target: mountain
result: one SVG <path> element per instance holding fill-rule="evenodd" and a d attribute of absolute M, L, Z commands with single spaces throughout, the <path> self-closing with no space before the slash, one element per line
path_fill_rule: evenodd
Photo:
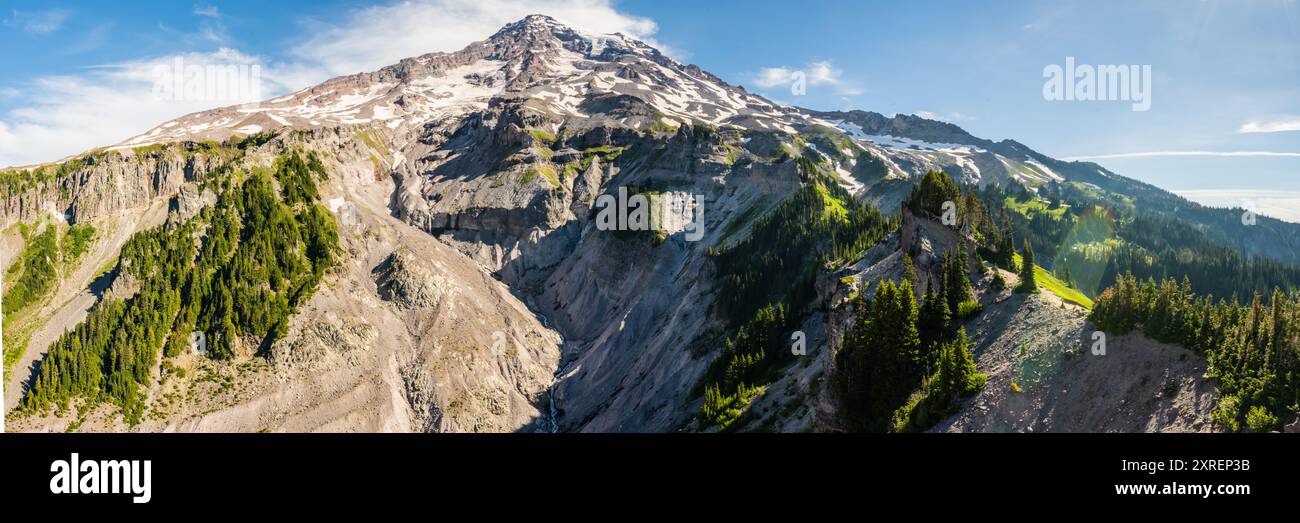
<path fill-rule="evenodd" d="M 1067 311 L 1052 321 L 1083 333 L 1088 305 L 1118 269 L 1077 254 L 1104 247 L 1131 264 L 1202 244 L 1249 258 L 1214 270 L 1224 278 L 1206 283 L 1244 290 L 1291 280 L 1300 226 L 1263 218 L 1246 233 L 1232 226 L 1235 211 L 1209 209 L 1089 163 L 1057 161 L 1016 142 L 978 139 L 954 125 L 908 115 L 818 111 L 780 106 L 627 36 L 588 34 L 535 14 L 457 52 L 425 54 L 376 71 L 334 79 L 266 102 L 189 114 L 122 142 L 67 161 L 0 174 L 0 226 L 7 255 L 5 354 L 9 424 L 22 430 L 261 430 L 508 431 L 841 430 L 848 424 L 831 385 L 843 372 L 835 358 L 862 307 L 854 305 L 913 268 L 919 298 L 958 247 L 972 253 L 968 274 L 985 314 L 969 319 L 976 355 L 1014 353 L 1018 331 L 981 326 L 1058 306 Z M 1011 208 L 1015 237 L 1030 240 L 1044 268 L 1097 271 L 1093 288 L 1026 297 L 992 289 L 994 273 L 980 270 L 984 222 L 972 222 L 958 237 L 925 209 L 908 207 L 940 172 L 992 213 Z M 1212 400 L 1163 406 L 1105 426 L 1054 425 L 1072 430 L 1161 427 L 1141 422 L 1178 410 L 1176 428 L 1202 431 Z M 647 197 L 656 210 L 652 230 L 608 230 L 603 211 L 629 195 Z M 1115 366 L 1060 367 L 1052 386 L 1133 369 Z M 1081 224 L 1104 212 L 1114 234 L 1080 239 Z M 1180 232 L 1178 245 L 1157 244 L 1152 215 Z M 1183 397 L 1205 396 L 1193 363 L 1175 369 L 1190 378 Z M 783 356 L 796 329 L 807 344 L 805 359 Z M 959 421 L 944 427 L 1024 428 Z M 1205 269 L 1193 255 L 1183 271 Z"/>

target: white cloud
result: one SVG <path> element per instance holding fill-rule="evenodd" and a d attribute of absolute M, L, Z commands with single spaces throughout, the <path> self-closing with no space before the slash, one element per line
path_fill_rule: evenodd
<path fill-rule="evenodd" d="M 841 83 L 842 71 L 832 66 L 831 62 L 827 61 L 821 61 L 810 64 L 807 69 L 809 82 L 813 85 L 837 85 Z"/>
<path fill-rule="evenodd" d="M 39 36 L 54 32 L 62 27 L 71 14 L 69 11 L 61 9 L 53 9 L 49 10 L 33 12 L 17 11 L 12 11 L 11 16 L 5 21 L 5 25 L 21 28 L 25 32 L 35 36 Z"/>
<path fill-rule="evenodd" d="M 796 79 L 797 74 L 802 73 L 808 86 L 830 86 L 835 88 L 835 94 L 843 96 L 857 96 L 862 93 L 861 89 L 855 84 L 844 79 L 842 70 L 835 67 L 831 61 L 817 61 L 806 64 L 802 69 L 795 69 L 785 66 L 762 68 L 750 81 L 759 88 L 770 88 L 792 84 Z"/>
<path fill-rule="evenodd" d="M 1270 133 L 1279 132 L 1300 131 L 1300 118 L 1292 119 L 1279 119 L 1263 121 L 1250 121 L 1244 124 L 1238 129 L 1237 133 Z"/>
<path fill-rule="evenodd" d="M 787 85 L 793 81 L 795 71 L 785 67 L 776 67 L 772 68 L 764 68 L 755 76 L 752 82 L 759 87 L 764 88 L 769 88 L 783 85 Z"/>
<path fill-rule="evenodd" d="M 0 166 L 22 165 L 56 160 L 98 147 L 112 145 L 170 119 L 189 113 L 254 100 L 167 100 L 155 94 L 154 85 L 160 71 L 173 66 L 175 55 L 94 68 L 84 75 L 41 77 L 22 89 L 24 104 L 0 118 Z M 186 65 L 258 65 L 264 68 L 262 79 L 262 93 L 282 92 L 291 88 L 277 79 L 285 77 L 275 65 L 262 64 L 260 59 L 229 49 L 220 49 L 214 52 L 179 55 Z"/>
<path fill-rule="evenodd" d="M 1151 151 L 1149 152 L 1141 152 L 1095 155 L 1076 156 L 1060 158 L 1064 161 L 1076 161 L 1110 159 L 1163 157 L 1279 157 L 1286 158 L 1291 157 L 1300 158 L 1300 152 L 1239 151 Z"/>
<path fill-rule="evenodd" d="M 541 12 L 577 28 L 602 33 L 621 32 L 664 48 L 648 38 L 658 30 L 653 20 L 621 14 L 608 0 L 528 0 L 520 2 L 501 0 L 415 0 L 351 11 L 339 23 L 304 22 L 308 36 L 281 61 L 245 55 L 222 44 L 221 26 L 203 25 L 207 41 L 198 38 L 193 45 L 210 45 L 218 48 L 184 55 L 186 65 L 219 64 L 223 65 L 256 64 L 262 66 L 263 99 L 304 88 L 336 76 L 374 70 L 404 58 L 437 51 L 455 51 L 474 41 L 485 39 L 506 24 Z M 175 55 L 143 57 L 135 61 L 92 68 L 79 75 L 36 78 L 17 86 L 24 97 L 13 110 L 0 115 L 0 166 L 22 165 L 56 160 L 101 146 L 113 145 L 171 119 L 194 112 L 233 104 L 229 101 L 170 101 L 157 98 L 153 89 L 155 67 L 172 63 Z"/>

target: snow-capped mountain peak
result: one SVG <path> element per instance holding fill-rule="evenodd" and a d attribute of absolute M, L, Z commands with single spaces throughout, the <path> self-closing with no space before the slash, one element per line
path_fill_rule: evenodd
<path fill-rule="evenodd" d="M 789 110 L 729 84 L 693 65 L 682 65 L 645 43 L 621 34 L 594 34 L 570 28 L 545 15 L 534 15 L 507 25 L 487 39 L 450 53 L 436 52 L 402 60 L 377 71 L 336 78 L 297 92 L 256 104 L 226 107 L 183 116 L 119 144 L 119 148 L 178 141 L 222 140 L 234 135 L 248 135 L 283 127 L 307 128 L 380 123 L 390 128 L 419 126 L 426 122 L 486 107 L 491 98 L 502 96 L 530 98 L 540 110 L 567 117 L 587 117 L 591 109 L 626 103 L 618 97 L 633 97 L 647 104 L 652 111 L 630 111 L 645 117 L 789 130 Z"/>

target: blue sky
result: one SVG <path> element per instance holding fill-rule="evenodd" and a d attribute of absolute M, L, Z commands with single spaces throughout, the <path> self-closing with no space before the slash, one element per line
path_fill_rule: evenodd
<path fill-rule="evenodd" d="M 575 0 L 414 0 L 402 3 L 341 0 L 248 2 L 64 2 L 6 1 L 0 9 L 0 67 L 0 165 L 47 161 L 126 138 L 163 121 L 204 107 L 151 99 L 147 70 L 177 54 L 193 60 L 261 63 L 268 97 L 342 74 L 369 70 L 421 52 L 454 50 L 529 12 L 542 12 L 597 31 L 624 31 L 650 40 L 673 55 L 783 103 L 822 109 L 858 108 L 886 113 L 918 113 L 952 121 L 980 137 L 1016 139 L 1054 157 L 1091 157 L 1115 171 L 1204 199 L 1252 200 L 1261 205 L 1300 206 L 1300 8 L 1295 0 L 1192 1 L 894 2 L 633 1 Z M 1042 94 L 1044 66 L 1063 65 L 1068 55 L 1080 64 L 1151 65 L 1151 110 L 1137 113 L 1121 101 L 1047 101 Z M 791 71 L 804 71 L 809 79 L 806 95 L 796 96 L 778 80 Z"/>

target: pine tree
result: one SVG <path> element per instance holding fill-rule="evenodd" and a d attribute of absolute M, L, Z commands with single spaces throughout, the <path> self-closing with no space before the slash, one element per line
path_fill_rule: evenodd
<path fill-rule="evenodd" d="M 952 318 L 957 318 L 960 304 L 973 299 L 973 289 L 967 272 L 968 260 L 965 248 L 960 243 L 945 257 L 944 270 L 946 271 L 945 280 L 946 301 L 949 314 Z"/>
<path fill-rule="evenodd" d="M 1037 284 L 1035 278 L 1035 265 L 1032 247 L 1028 239 L 1024 240 L 1024 248 L 1022 251 L 1022 262 L 1020 270 L 1020 283 L 1016 290 L 1020 292 L 1037 292 Z"/>
<path fill-rule="evenodd" d="M 925 360 L 928 365 L 934 363 L 936 347 L 945 337 L 950 328 L 951 318 L 948 307 L 939 289 L 934 285 L 930 285 L 926 292 L 918 318 L 918 327 L 921 343 L 921 349 L 925 355 Z"/>
<path fill-rule="evenodd" d="M 908 253 L 904 253 L 903 257 L 904 271 L 904 279 L 913 283 L 914 284 L 919 283 L 918 277 L 912 258 Z"/>

